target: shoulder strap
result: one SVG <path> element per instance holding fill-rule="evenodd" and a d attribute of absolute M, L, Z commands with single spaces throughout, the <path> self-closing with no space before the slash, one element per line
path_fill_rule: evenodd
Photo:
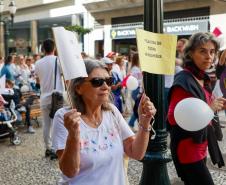
<path fill-rule="evenodd" d="M 55 62 L 55 66 L 54 79 L 54 91 L 56 88 L 56 82 L 57 68 L 57 58 L 56 56 Z"/>

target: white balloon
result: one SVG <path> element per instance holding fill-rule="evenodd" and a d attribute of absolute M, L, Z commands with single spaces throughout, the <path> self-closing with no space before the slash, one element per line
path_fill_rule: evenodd
<path fill-rule="evenodd" d="M 179 126 L 185 130 L 190 131 L 197 131 L 202 129 L 208 125 L 213 118 L 214 117 L 214 113 L 207 103 L 197 98 L 187 98 L 185 99 L 184 99 L 177 104 L 174 111 L 174 116 L 176 121 Z"/>
<path fill-rule="evenodd" d="M 126 87 L 130 90 L 132 91 L 138 88 L 138 80 L 134 77 L 131 75 L 130 75 L 127 80 L 126 83 Z"/>

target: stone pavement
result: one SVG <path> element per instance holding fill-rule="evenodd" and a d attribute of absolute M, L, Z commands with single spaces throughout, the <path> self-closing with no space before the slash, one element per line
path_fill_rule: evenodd
<path fill-rule="evenodd" d="M 44 149 L 42 139 L 42 128 L 36 128 L 36 134 L 27 134 L 22 127 L 19 130 L 22 140 L 22 144 L 19 146 L 12 146 L 10 143 L 8 138 L 0 141 L 0 185 L 55 185 L 60 173 L 58 167 L 58 161 L 51 161 L 47 158 L 44 157 Z M 129 162 L 128 176 L 130 185 L 138 185 L 140 177 L 142 170 L 142 165 L 139 161 L 131 160 Z M 208 163 L 210 170 L 216 185 L 226 185 L 226 167 L 220 170 L 216 167 Z M 172 185 L 180 185 L 182 184 L 177 177 L 172 161 L 168 165 L 168 172 L 170 179 Z M 226 162 L 226 128 L 223 128 L 224 136 L 224 140 L 220 144 L 223 154 Z M 226 120 L 224 116 L 220 119 L 225 122 L 222 124 L 226 126 Z"/>
<path fill-rule="evenodd" d="M 42 128 L 37 128 L 35 134 L 27 134 L 23 129 L 19 129 L 19 134 L 22 139 L 22 144 L 18 146 L 12 146 L 10 143 L 8 138 L 0 141 L 0 185 L 51 185 L 55 184 L 59 174 L 58 166 L 56 161 L 52 161 L 44 157 L 44 150 L 42 136 Z"/>

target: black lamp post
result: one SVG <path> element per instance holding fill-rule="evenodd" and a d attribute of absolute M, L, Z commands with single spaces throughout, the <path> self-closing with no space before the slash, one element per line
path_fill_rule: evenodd
<path fill-rule="evenodd" d="M 157 75 L 144 72 L 144 86 L 146 93 L 154 103 L 157 109 L 157 113 L 155 117 L 155 123 L 154 128 L 156 132 L 156 136 L 154 140 L 149 140 L 149 144 L 144 159 L 142 160 L 143 164 L 143 170 L 140 185 L 169 185 L 170 183 L 167 170 L 167 162 L 171 161 L 171 158 L 167 154 L 167 134 L 165 121 L 164 94 L 164 75 Z M 162 34 L 163 30 L 163 4 L 162 0 L 144 0 L 144 30 Z"/>
<path fill-rule="evenodd" d="M 4 5 L 3 0 L 0 0 L 0 23 L 3 24 L 4 32 L 4 41 L 5 53 L 5 57 L 9 56 L 8 55 L 8 41 L 9 31 L 8 26 L 10 23 L 12 27 L 13 26 L 14 16 L 16 12 L 16 6 L 14 1 L 12 0 L 11 0 L 9 5 L 8 8 L 9 6 L 9 11 L 11 19 L 10 19 L 7 17 L 3 17 L 2 14 L 4 9 Z"/>

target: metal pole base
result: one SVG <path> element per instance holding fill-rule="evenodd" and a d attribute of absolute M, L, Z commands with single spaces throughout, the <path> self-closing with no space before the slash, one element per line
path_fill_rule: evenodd
<path fill-rule="evenodd" d="M 142 161 L 143 163 L 143 170 L 140 182 L 139 184 L 142 185 L 170 185 L 170 182 L 167 169 L 167 163 L 171 161 L 171 157 L 166 154 L 168 153 L 164 152 L 152 152 L 146 154 L 144 160 Z"/>

